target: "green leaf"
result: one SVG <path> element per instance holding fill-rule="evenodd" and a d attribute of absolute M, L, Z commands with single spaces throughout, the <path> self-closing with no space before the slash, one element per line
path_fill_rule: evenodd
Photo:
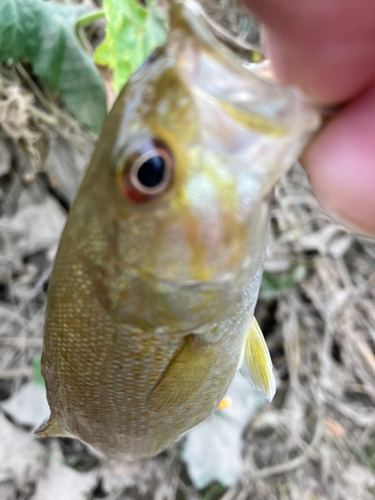
<path fill-rule="evenodd" d="M 207 487 L 202 490 L 201 495 L 201 500 L 217 500 L 221 499 L 227 490 L 227 487 L 224 486 L 217 482 L 213 482 Z"/>
<path fill-rule="evenodd" d="M 40 385 L 44 386 L 44 380 L 41 373 L 41 362 L 40 358 L 35 358 L 32 363 L 32 367 L 34 372 L 34 382 Z"/>
<path fill-rule="evenodd" d="M 124 84 L 134 71 L 138 69 L 155 48 L 164 43 L 167 29 L 165 20 L 151 0 L 147 1 L 147 10 L 141 7 L 136 0 L 103 0 L 103 5 L 108 23 L 104 42 L 97 49 L 94 56 L 96 64 L 107 65 L 114 70 L 114 86 L 117 94 Z"/>
<path fill-rule="evenodd" d="M 0 0 L 0 63 L 27 61 L 31 63 L 34 72 L 52 92 L 57 92 L 69 110 L 79 122 L 98 133 L 106 114 L 106 98 L 104 86 L 99 74 L 91 58 L 82 48 L 75 34 L 75 24 L 78 18 L 86 10 L 81 6 L 56 4 L 39 0 Z"/>
<path fill-rule="evenodd" d="M 306 268 L 304 264 L 299 264 L 293 267 L 285 273 L 277 274 L 272 274 L 264 270 L 260 291 L 260 297 L 267 299 L 274 299 L 280 297 L 284 290 L 290 288 L 304 279 L 306 275 Z"/>

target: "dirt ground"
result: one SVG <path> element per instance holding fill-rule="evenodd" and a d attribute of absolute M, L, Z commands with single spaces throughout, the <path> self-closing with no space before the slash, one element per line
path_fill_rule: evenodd
<path fill-rule="evenodd" d="M 277 184 L 273 201 L 265 272 L 256 314 L 270 348 L 277 382 L 277 394 L 272 404 L 261 404 L 247 423 L 241 435 L 243 470 L 235 484 L 226 486 L 215 481 L 200 489 L 195 485 L 181 456 L 182 442 L 153 459 L 133 464 L 116 464 L 105 460 L 80 442 L 68 439 L 35 440 L 31 431 L 40 422 L 41 406 L 36 404 L 43 389 L 38 373 L 38 361 L 42 347 L 44 312 L 49 276 L 60 235 L 71 203 L 95 143 L 94 135 L 80 129 L 72 118 L 45 95 L 30 76 L 27 67 L 17 65 L 10 68 L 0 67 L 0 500 L 77 500 L 86 499 L 127 500 L 287 500 L 372 500 L 375 495 L 375 241 L 356 237 L 323 213 L 310 191 L 305 172 L 298 164 Z M 258 42 L 254 23 L 231 0 L 205 0 L 204 6 L 212 18 L 243 40 Z"/>

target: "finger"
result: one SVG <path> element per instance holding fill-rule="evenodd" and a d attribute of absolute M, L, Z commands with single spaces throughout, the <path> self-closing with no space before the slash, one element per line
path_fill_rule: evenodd
<path fill-rule="evenodd" d="M 263 35 L 268 55 L 271 59 L 277 76 L 282 83 L 297 85 L 315 100 L 327 104 L 333 104 L 347 100 L 364 90 L 370 82 L 375 82 L 375 1 L 369 0 L 242 0 L 263 24 Z"/>
<path fill-rule="evenodd" d="M 333 119 L 320 133 L 305 152 L 303 162 L 308 172 L 312 188 L 319 201 L 328 212 L 334 214 L 351 228 L 365 234 L 375 235 L 375 84 L 356 100 L 347 105 L 338 116 Z"/>

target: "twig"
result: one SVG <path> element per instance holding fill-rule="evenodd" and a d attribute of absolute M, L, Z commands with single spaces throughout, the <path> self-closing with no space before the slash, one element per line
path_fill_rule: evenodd
<path fill-rule="evenodd" d="M 196 497 L 197 497 L 193 488 L 186 485 L 182 479 L 178 475 L 178 486 L 180 490 L 182 490 L 183 493 L 185 497 L 190 499 Z"/>
<path fill-rule="evenodd" d="M 19 337 L 21 338 L 15 337 L 3 337 L 5 338 L 0 338 L 0 344 L 11 346 L 22 347 L 28 346 L 33 347 L 41 347 L 43 344 L 43 339 L 41 338 L 31 338 Z"/>
<path fill-rule="evenodd" d="M 44 122 L 46 125 L 51 126 L 56 126 L 58 123 L 58 118 L 62 118 L 57 116 L 56 109 L 55 110 L 55 111 L 51 111 L 51 115 L 45 113 L 34 106 L 30 105 L 27 108 L 31 115 L 35 118 L 39 120 Z M 52 106 L 51 109 L 52 110 Z"/>
<path fill-rule="evenodd" d="M 365 385 L 359 384 L 353 384 L 348 387 L 349 390 L 357 393 L 366 394 L 373 399 L 375 399 L 375 388 L 369 387 Z"/>
<path fill-rule="evenodd" d="M 243 56 L 249 61 L 256 62 L 260 62 L 266 59 L 262 52 L 260 48 L 252 44 L 246 42 L 234 36 L 224 28 L 218 24 L 203 11 L 203 15 L 212 33 L 226 45 L 236 52 Z"/>
<path fill-rule="evenodd" d="M 353 421 L 360 427 L 375 426 L 375 416 L 373 410 L 366 413 L 350 408 L 349 406 L 342 403 L 336 402 L 335 405 L 336 409 L 340 411 L 344 415 L 349 418 Z"/>
<path fill-rule="evenodd" d="M 233 500 L 236 493 L 236 489 L 234 488 L 229 488 L 220 499 L 221 500 Z"/>
<path fill-rule="evenodd" d="M 274 466 L 266 467 L 257 471 L 253 473 L 249 476 L 247 476 L 249 480 L 264 479 L 273 476 L 286 473 L 296 469 L 304 465 L 307 461 L 309 457 L 305 454 L 303 454 L 293 459 Z"/>
<path fill-rule="evenodd" d="M 263 468 L 256 471 L 247 476 L 248 480 L 264 479 L 269 477 L 286 473 L 301 467 L 306 464 L 309 459 L 312 458 L 315 453 L 315 449 L 321 438 L 323 429 L 319 420 L 318 419 L 315 429 L 313 438 L 307 448 L 305 452 L 299 456 L 295 458 L 273 466 Z"/>
<path fill-rule="evenodd" d="M 13 379 L 11 378 L 21 377 L 28 376 L 26 377 L 31 377 L 35 374 L 32 368 L 20 368 L 18 369 L 0 371 L 0 380 Z"/>
<path fill-rule="evenodd" d="M 0 329 L 0 336 L 4 334 L 9 327 L 17 318 L 23 310 L 29 303 L 40 291 L 44 284 L 48 279 L 51 272 L 51 268 L 47 268 L 41 276 L 33 287 L 21 302 L 15 311 L 8 318 L 5 322 Z"/>
<path fill-rule="evenodd" d="M 36 97 L 46 110 L 52 114 L 54 114 L 54 111 L 51 105 L 47 100 L 38 86 L 33 80 L 28 73 L 20 63 L 16 63 L 16 68 L 19 74 L 27 84 Z"/>
<path fill-rule="evenodd" d="M 314 458 L 316 448 L 322 437 L 324 430 L 323 423 L 323 408 L 325 400 L 323 389 L 329 374 L 330 360 L 329 354 L 331 350 L 333 338 L 333 329 L 332 322 L 338 311 L 328 311 L 324 316 L 325 322 L 325 327 L 321 359 L 321 365 L 316 398 L 318 416 L 313 437 L 310 444 L 306 444 L 303 454 L 293 459 L 274 466 L 267 467 L 256 471 L 246 477 L 251 480 L 260 479 L 286 473 L 301 467 L 305 465 L 310 458 Z M 327 289 L 327 296 L 329 292 Z"/>

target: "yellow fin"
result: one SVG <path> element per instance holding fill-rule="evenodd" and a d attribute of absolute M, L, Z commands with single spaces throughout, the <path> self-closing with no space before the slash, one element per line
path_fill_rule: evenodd
<path fill-rule="evenodd" d="M 41 438 L 52 437 L 58 437 L 56 436 L 65 437 L 71 437 L 71 435 L 65 431 L 60 423 L 56 417 L 51 416 L 48 420 L 44 422 L 35 430 L 34 434 Z"/>
<path fill-rule="evenodd" d="M 272 363 L 268 348 L 263 336 L 262 332 L 255 317 L 253 317 L 251 324 L 245 338 L 241 358 L 239 370 L 243 377 L 253 386 L 265 395 L 265 396 L 271 403 L 276 391 L 276 384 L 272 369 Z"/>
<path fill-rule="evenodd" d="M 227 408 L 231 406 L 232 402 L 231 398 L 225 396 L 221 401 L 218 407 L 217 406 L 217 411 L 219 411 Z"/>
<path fill-rule="evenodd" d="M 166 408 L 175 408 L 192 399 L 202 385 L 206 384 L 209 377 L 210 369 L 210 358 L 213 354 L 212 346 L 205 344 L 197 335 L 191 334 L 185 337 L 183 346 L 172 359 L 152 391 L 148 399 L 148 407 L 151 411 L 159 412 Z"/>

